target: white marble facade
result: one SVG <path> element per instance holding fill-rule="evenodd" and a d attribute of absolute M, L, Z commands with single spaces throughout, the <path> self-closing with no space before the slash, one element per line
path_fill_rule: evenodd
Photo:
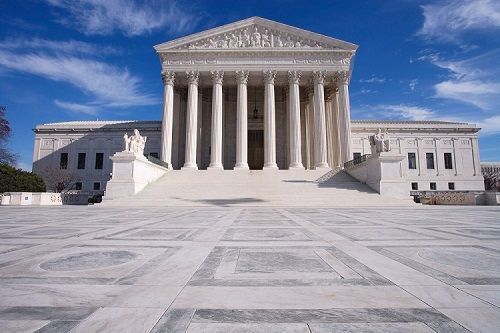
<path fill-rule="evenodd" d="M 478 128 L 471 124 L 436 122 L 376 121 L 351 121 L 349 101 L 349 84 L 356 45 L 257 17 L 254 17 L 154 46 L 161 61 L 161 76 L 164 85 L 162 121 L 69 122 L 40 125 L 36 127 L 33 170 L 40 174 L 43 170 L 60 168 L 63 154 L 67 154 L 67 167 L 84 190 L 103 189 L 109 179 L 112 167 L 109 157 L 123 149 L 123 135 L 137 129 L 148 138 L 144 153 L 160 158 L 174 169 L 213 169 L 217 170 L 342 168 L 344 163 L 358 156 L 371 153 L 368 138 L 380 129 L 389 131 L 392 149 L 408 157 L 403 172 L 409 188 L 447 190 L 484 190 L 479 162 Z M 102 168 L 96 168 L 96 159 L 104 159 Z M 77 163 L 80 155 L 85 153 L 85 161 Z M 429 158 L 433 160 L 433 169 L 426 164 Z"/>
<path fill-rule="evenodd" d="M 277 169 L 328 168 L 328 154 L 334 145 L 327 146 L 328 137 L 327 130 L 334 128 L 339 138 L 334 141 L 338 155 L 335 162 L 339 165 L 353 158 L 350 149 L 350 115 L 348 86 L 357 45 L 257 17 L 254 17 L 154 46 L 162 65 L 161 73 L 164 85 L 164 102 L 162 128 L 161 159 L 174 167 L 192 169 Z"/>

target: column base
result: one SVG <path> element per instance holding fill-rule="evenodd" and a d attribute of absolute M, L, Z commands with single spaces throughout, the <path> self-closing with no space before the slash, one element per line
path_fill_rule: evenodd
<path fill-rule="evenodd" d="M 276 163 L 269 163 L 265 165 L 264 164 L 263 170 L 278 170 L 278 167 Z"/>
<path fill-rule="evenodd" d="M 210 164 L 208 168 L 206 169 L 209 170 L 224 170 L 224 168 L 222 164 Z"/>
<path fill-rule="evenodd" d="M 198 170 L 197 164 L 185 164 L 182 168 L 181 166 L 181 170 Z"/>
<path fill-rule="evenodd" d="M 330 168 L 328 164 L 329 163 L 324 162 L 322 163 L 320 163 L 315 166 L 315 169 L 326 169 Z"/>
<path fill-rule="evenodd" d="M 249 170 L 249 167 L 247 163 L 237 163 L 234 167 L 233 169 L 236 170 Z"/>
<path fill-rule="evenodd" d="M 289 169 L 299 170 L 303 170 L 305 169 L 303 165 L 302 164 L 297 162 L 298 163 L 291 163 L 288 168 Z"/>

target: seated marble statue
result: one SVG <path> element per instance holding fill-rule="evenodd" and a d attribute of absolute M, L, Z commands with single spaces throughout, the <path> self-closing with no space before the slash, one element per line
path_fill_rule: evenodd
<path fill-rule="evenodd" d="M 388 152 L 391 150 L 390 137 L 387 131 L 383 132 L 379 128 L 377 134 L 370 136 L 370 142 L 372 153 L 373 154 L 375 153 Z"/>
<path fill-rule="evenodd" d="M 130 138 L 126 132 L 124 136 L 125 149 L 124 151 L 133 153 L 136 155 L 143 155 L 146 141 L 147 141 L 147 137 L 145 136 L 141 136 L 138 130 L 134 128 L 134 133 Z"/>

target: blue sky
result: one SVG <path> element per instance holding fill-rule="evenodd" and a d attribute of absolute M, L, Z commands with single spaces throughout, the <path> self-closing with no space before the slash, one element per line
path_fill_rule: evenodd
<path fill-rule="evenodd" d="M 9 146 L 20 154 L 19 167 L 31 169 L 33 142 L 32 128 L 37 124 L 72 120 L 145 119 L 161 119 L 162 86 L 159 61 L 152 47 L 165 41 L 252 16 L 259 16 L 354 43 L 359 45 L 350 89 L 352 119 L 370 119 L 445 120 L 472 122 L 481 127 L 481 160 L 500 160 L 500 0 L 455 0 L 433 1 L 398 0 L 304 1 L 163 1 L 100 0 L 0 1 L 0 105 L 5 105 L 13 130 Z"/>

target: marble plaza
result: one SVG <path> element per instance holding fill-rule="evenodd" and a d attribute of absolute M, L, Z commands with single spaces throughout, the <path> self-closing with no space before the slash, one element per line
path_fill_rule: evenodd
<path fill-rule="evenodd" d="M 153 333 L 204 332 L 324 333 L 329 332 L 497 332 L 500 325 L 500 210 L 495 207 L 306 208 L 294 207 L 242 207 L 215 204 L 211 206 L 130 208 L 68 206 L 52 207 L 2 207 L 0 217 L 0 332 L 149 332 Z"/>

